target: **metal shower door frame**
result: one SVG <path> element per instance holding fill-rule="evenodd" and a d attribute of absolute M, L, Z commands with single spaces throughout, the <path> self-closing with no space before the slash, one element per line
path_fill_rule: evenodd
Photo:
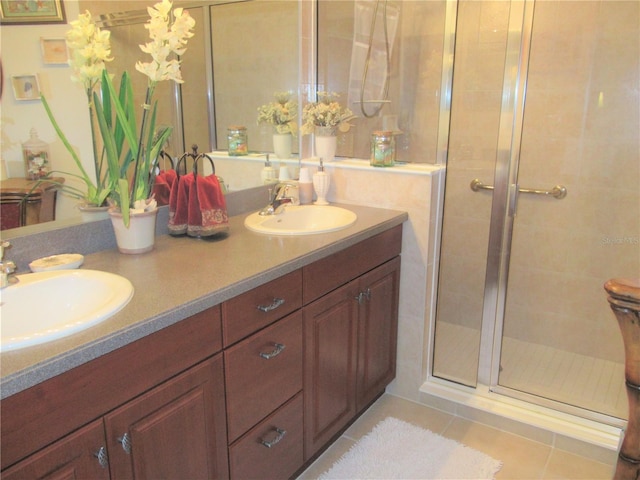
<path fill-rule="evenodd" d="M 517 177 L 524 116 L 528 69 L 535 0 L 511 0 L 510 5 L 508 33 L 505 60 L 503 87 L 493 191 L 484 296 L 478 374 L 478 383 L 487 386 L 492 392 L 497 388 L 499 373 L 510 254 L 514 220 L 518 195 Z"/>

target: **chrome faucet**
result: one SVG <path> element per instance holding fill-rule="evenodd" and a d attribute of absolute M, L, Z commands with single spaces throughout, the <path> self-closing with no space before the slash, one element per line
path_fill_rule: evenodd
<path fill-rule="evenodd" d="M 289 182 L 277 183 L 273 190 L 273 195 L 268 205 L 262 209 L 258 214 L 262 216 L 280 214 L 283 210 L 285 205 L 299 205 L 299 188 L 297 183 Z"/>
<path fill-rule="evenodd" d="M 0 288 L 5 288 L 11 283 L 15 283 L 18 279 L 14 279 L 10 282 L 10 275 L 15 272 L 16 266 L 14 262 L 9 260 L 4 260 L 4 249 L 10 247 L 10 243 L 7 241 L 3 241 L 5 242 L 0 242 Z"/>

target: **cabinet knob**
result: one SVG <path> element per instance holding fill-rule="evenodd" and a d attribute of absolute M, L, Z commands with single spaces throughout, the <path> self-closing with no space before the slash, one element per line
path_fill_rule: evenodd
<path fill-rule="evenodd" d="M 277 434 L 277 435 L 274 439 L 269 441 L 265 440 L 261 440 L 261 444 L 267 448 L 271 448 L 281 441 L 287 433 L 286 430 L 275 427 L 274 429 Z"/>
<path fill-rule="evenodd" d="M 281 298 L 274 298 L 272 303 L 269 305 L 258 305 L 256 308 L 264 313 L 267 313 L 272 311 L 276 309 L 285 303 L 285 300 Z"/>
<path fill-rule="evenodd" d="M 117 440 L 121 444 L 123 449 L 127 454 L 131 454 L 131 441 L 129 436 L 126 432 L 122 437 L 118 437 Z"/>
<path fill-rule="evenodd" d="M 280 354 L 286 347 L 284 344 L 276 343 L 275 344 L 274 343 L 275 347 L 271 352 L 264 353 L 266 352 L 262 352 L 259 354 L 261 358 L 268 360 Z"/>
<path fill-rule="evenodd" d="M 103 446 L 101 446 L 98 451 L 94 453 L 94 455 L 97 459 L 99 463 L 99 465 L 103 468 L 108 468 L 108 457 L 106 448 Z"/>

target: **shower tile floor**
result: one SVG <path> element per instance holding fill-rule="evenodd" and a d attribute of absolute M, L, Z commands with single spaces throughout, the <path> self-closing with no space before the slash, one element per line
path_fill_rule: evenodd
<path fill-rule="evenodd" d="M 411 423 L 467 445 L 503 462 L 503 467 L 497 474 L 496 479 L 588 479 L 592 480 L 611 479 L 615 466 L 615 452 L 610 452 L 611 461 L 607 463 L 596 461 L 586 452 L 584 456 L 562 450 L 484 425 L 385 393 L 312 464 L 299 476 L 298 480 L 314 479 L 327 470 L 363 436 L 369 432 L 379 422 L 389 415 Z"/>
<path fill-rule="evenodd" d="M 543 345 L 526 342 L 505 336 L 503 340 L 503 349 L 501 361 L 500 385 L 569 404 L 575 404 L 577 399 L 580 403 L 580 407 L 620 418 L 626 418 L 628 411 L 628 403 L 624 378 L 624 364 L 561 350 Z M 450 380 L 465 384 L 475 383 L 475 373 L 477 368 L 479 332 L 474 329 L 441 321 L 437 326 L 439 339 L 435 362 L 436 367 L 445 366 L 435 373 Z"/>

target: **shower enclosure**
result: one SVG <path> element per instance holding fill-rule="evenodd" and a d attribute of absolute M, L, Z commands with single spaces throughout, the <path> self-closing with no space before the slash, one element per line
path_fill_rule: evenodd
<path fill-rule="evenodd" d="M 452 99 L 433 356 L 433 377 L 501 394 L 611 425 L 621 425 L 628 412 L 624 383 L 624 353 L 619 331 L 603 290 L 603 283 L 611 277 L 638 277 L 640 273 L 640 3 L 635 1 L 458 1 Z"/>

